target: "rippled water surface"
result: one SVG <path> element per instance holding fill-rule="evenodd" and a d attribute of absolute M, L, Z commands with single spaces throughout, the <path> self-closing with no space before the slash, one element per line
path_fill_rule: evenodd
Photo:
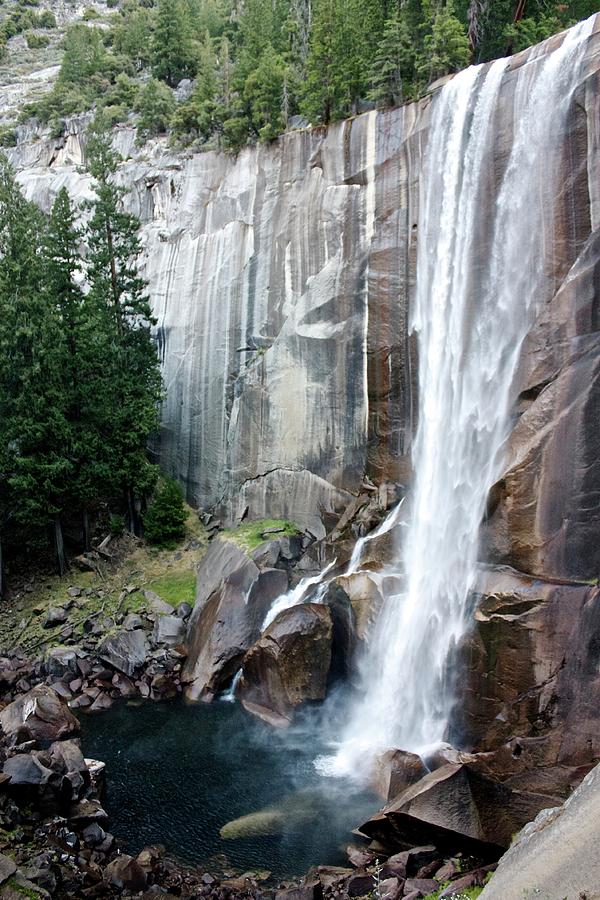
<path fill-rule="evenodd" d="M 255 868 L 270 869 L 276 878 L 300 874 L 313 864 L 344 864 L 343 846 L 353 839 L 350 832 L 380 805 L 375 797 L 356 793 L 356 788 L 341 781 L 320 778 L 312 762 L 323 750 L 311 731 L 298 728 L 284 733 L 273 730 L 249 717 L 237 704 L 220 702 L 209 705 L 188 706 L 181 703 L 145 703 L 137 706 L 117 705 L 108 713 L 94 717 L 82 717 L 84 755 L 107 762 L 108 794 L 106 804 L 112 831 L 127 843 L 129 851 L 139 851 L 145 844 L 163 843 L 169 852 L 193 864 L 212 863 L 216 871 L 230 866 L 239 870 Z M 283 803 L 286 825 L 283 833 L 250 835 L 233 840 L 223 840 L 218 833 L 221 827 L 235 818 Z"/>

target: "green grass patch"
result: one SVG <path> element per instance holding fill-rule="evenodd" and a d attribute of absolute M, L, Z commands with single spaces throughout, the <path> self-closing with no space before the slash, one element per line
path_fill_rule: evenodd
<path fill-rule="evenodd" d="M 195 601 L 196 579 L 196 570 L 185 570 L 169 572 L 146 585 L 148 589 L 153 591 L 168 603 L 175 607 L 182 602 L 186 602 L 193 606 Z"/>
<path fill-rule="evenodd" d="M 244 550 L 250 552 L 266 540 L 283 536 L 292 536 L 301 533 L 299 528 L 293 523 L 285 520 L 265 519 L 242 524 L 235 528 L 223 530 L 221 537 L 231 541 Z M 272 535 L 263 536 L 263 531 L 274 528 L 283 529 Z"/>

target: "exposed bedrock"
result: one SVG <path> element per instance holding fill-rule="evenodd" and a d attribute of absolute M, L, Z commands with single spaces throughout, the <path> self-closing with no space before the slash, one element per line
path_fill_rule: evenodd
<path fill-rule="evenodd" d="M 476 625 L 459 650 L 458 669 L 467 675 L 461 676 L 460 701 L 455 710 L 454 723 L 458 739 L 475 750 L 494 751 L 487 764 L 488 772 L 514 785 L 536 784 L 535 790 L 566 793 L 600 755 L 600 728 L 597 711 L 600 700 L 600 676 L 598 672 L 600 621 L 600 591 L 597 586 L 544 581 L 504 568 L 498 568 L 481 574 L 479 587 L 480 597 L 475 615 Z"/>

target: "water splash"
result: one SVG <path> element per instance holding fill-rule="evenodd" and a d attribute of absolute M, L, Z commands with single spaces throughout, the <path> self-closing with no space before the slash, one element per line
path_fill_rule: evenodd
<path fill-rule="evenodd" d="M 468 599 L 475 578 L 479 528 L 489 490 L 501 471 L 502 449 L 509 430 L 513 383 L 521 349 L 537 301 L 551 294 L 552 236 L 544 226 L 554 221 L 554 208 L 561 189 L 560 144 L 578 73 L 581 46 L 592 31 L 593 18 L 567 32 L 561 46 L 539 59 L 535 53 L 515 77 L 514 108 L 515 131 L 508 161 L 497 160 L 494 152 L 500 88 L 507 71 L 506 59 L 485 67 L 473 67 L 457 75 L 440 92 L 434 103 L 429 139 L 427 169 L 421 185 L 417 288 L 413 325 L 419 340 L 419 423 L 413 455 L 415 473 L 410 524 L 397 567 L 407 577 L 403 591 L 387 597 L 360 668 L 360 685 L 336 757 L 317 762 L 322 772 L 351 775 L 367 771 L 377 753 L 392 746 L 423 753 L 444 739 L 455 693 L 447 664 L 454 647 L 466 630 Z"/>
<path fill-rule="evenodd" d="M 334 559 L 317 575 L 302 579 L 296 587 L 275 599 L 264 619 L 261 630 L 263 632 L 281 612 L 303 602 L 322 602 L 328 583 L 325 579 L 327 574 L 335 565 L 338 560 Z M 311 592 L 312 587 L 318 585 L 316 592 Z"/>
<path fill-rule="evenodd" d="M 350 576 L 360 571 L 360 566 L 364 549 L 367 544 L 375 539 L 380 537 L 389 532 L 398 525 L 407 525 L 400 520 L 400 514 L 404 500 L 403 497 L 392 509 L 376 529 L 360 538 L 355 545 L 347 568 L 343 574 L 346 576 Z"/>

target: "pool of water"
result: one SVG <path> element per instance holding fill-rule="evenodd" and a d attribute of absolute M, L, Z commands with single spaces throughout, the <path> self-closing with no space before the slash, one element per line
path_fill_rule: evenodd
<path fill-rule="evenodd" d="M 377 799 L 341 781 L 320 777 L 312 762 L 324 750 L 312 729 L 297 727 L 284 732 L 275 731 L 246 714 L 237 704 L 222 702 L 192 706 L 179 702 L 159 703 L 146 702 L 136 706 L 120 704 L 104 715 L 81 717 L 84 754 L 106 762 L 108 788 L 106 802 L 111 830 L 135 853 L 147 844 L 160 843 L 180 859 L 220 871 L 228 870 L 269 869 L 277 879 L 302 874 L 313 864 L 345 864 L 344 846 L 352 839 L 351 831 L 380 805 Z M 268 808 L 277 814 L 244 826 L 242 835 L 227 841 L 218 833 L 229 821 Z M 261 833 L 265 828 L 276 833 Z"/>

